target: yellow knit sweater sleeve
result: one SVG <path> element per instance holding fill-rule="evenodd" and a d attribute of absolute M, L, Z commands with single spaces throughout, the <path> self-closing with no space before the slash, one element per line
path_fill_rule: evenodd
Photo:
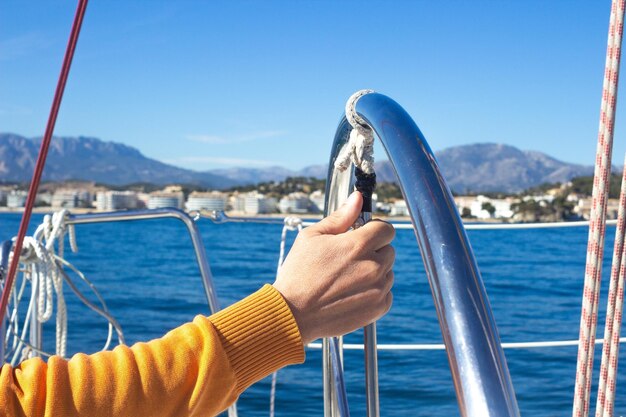
<path fill-rule="evenodd" d="M 296 323 L 290 310 L 279 292 L 268 284 L 254 294 L 210 317 L 198 316 L 193 321 L 170 332 L 163 337 L 146 343 L 138 343 L 131 347 L 120 346 L 111 351 L 101 352 L 92 355 L 78 354 L 69 360 L 51 356 L 47 363 L 37 358 L 25 361 L 15 368 L 5 365 L 0 369 L 0 416 L 72 417 L 76 416 L 105 417 L 147 416 L 154 417 L 212 416 L 227 408 L 249 385 L 288 364 L 301 363 L 304 359 L 304 349 Z"/>

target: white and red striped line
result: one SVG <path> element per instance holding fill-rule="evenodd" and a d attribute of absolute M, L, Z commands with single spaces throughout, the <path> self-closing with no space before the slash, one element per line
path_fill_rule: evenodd
<path fill-rule="evenodd" d="M 588 417 L 589 408 L 598 307 L 605 233 L 606 205 L 608 196 L 615 115 L 616 97 L 618 84 L 624 16 L 624 0 L 613 0 L 611 11 L 602 98 L 592 200 L 582 306 L 581 313 L 581 320 L 573 411 L 573 417 Z"/>

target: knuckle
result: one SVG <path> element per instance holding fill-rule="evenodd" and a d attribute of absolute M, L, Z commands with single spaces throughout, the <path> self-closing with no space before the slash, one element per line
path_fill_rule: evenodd
<path fill-rule="evenodd" d="M 384 250 L 384 255 L 387 260 L 394 260 L 395 258 L 396 252 L 394 247 L 390 245 L 388 245 L 383 248 Z"/>
<path fill-rule="evenodd" d="M 352 250 L 351 252 L 355 255 L 359 255 L 366 251 L 367 247 L 367 243 L 365 240 L 361 239 L 354 239 L 351 244 L 350 246 Z"/>
<path fill-rule="evenodd" d="M 391 269 L 386 275 L 384 282 L 385 282 L 386 287 L 385 287 L 388 292 L 390 292 L 395 280 L 393 271 Z"/>
<path fill-rule="evenodd" d="M 392 240 L 393 240 L 394 237 L 395 239 L 396 231 L 392 224 L 388 223 L 389 222 L 384 222 L 384 223 L 389 234 Z"/>
<path fill-rule="evenodd" d="M 385 308 L 383 314 L 385 314 L 390 310 L 393 303 L 393 294 L 391 291 L 387 293 L 385 300 Z"/>

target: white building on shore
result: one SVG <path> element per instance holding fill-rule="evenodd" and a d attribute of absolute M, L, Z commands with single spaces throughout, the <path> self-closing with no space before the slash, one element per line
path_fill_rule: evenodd
<path fill-rule="evenodd" d="M 7 196 L 7 208 L 23 208 L 25 205 L 27 197 L 27 191 L 11 191 Z"/>
<path fill-rule="evenodd" d="M 512 198 L 496 199 L 481 195 L 476 196 L 455 196 L 454 199 L 459 212 L 462 215 L 469 215 L 478 219 L 489 219 L 494 218 L 507 219 L 512 218 L 514 213 L 511 209 L 511 205 L 515 200 Z"/>
<path fill-rule="evenodd" d="M 319 212 L 323 212 L 324 211 L 325 199 L 325 194 L 322 190 L 317 190 L 310 194 L 309 198 L 315 207 Z"/>
<path fill-rule="evenodd" d="M 591 210 L 592 206 L 592 197 L 580 198 L 573 210 L 574 213 L 580 217 L 586 220 L 590 219 Z M 619 208 L 619 199 L 607 199 L 607 219 L 617 219 Z"/>
<path fill-rule="evenodd" d="M 186 209 L 190 211 L 197 210 L 220 211 L 225 211 L 227 206 L 228 196 L 221 192 L 214 191 L 210 192 L 192 192 L 189 196 L 186 203 Z"/>
<path fill-rule="evenodd" d="M 409 214 L 406 202 L 405 200 L 396 200 L 390 207 L 389 215 L 392 216 L 408 216 Z"/>
<path fill-rule="evenodd" d="M 233 207 L 236 210 L 241 211 L 247 214 L 264 214 L 276 212 L 277 206 L 276 198 L 267 197 L 263 194 L 253 191 L 251 192 L 237 195 Z"/>
<path fill-rule="evenodd" d="M 155 192 L 151 193 L 147 204 L 147 209 L 168 208 L 173 208 L 182 209 L 184 201 L 184 195 L 182 191 L 162 191 L 160 192 Z"/>
<path fill-rule="evenodd" d="M 477 195 L 471 204 L 470 208 L 472 216 L 478 219 L 503 218 L 502 217 L 510 218 L 513 214 L 510 208 L 510 202 L 508 205 L 504 204 L 502 200 L 492 199 L 483 195 Z"/>
<path fill-rule="evenodd" d="M 97 210 L 106 211 L 125 209 L 134 209 L 138 207 L 138 202 L 137 193 L 132 191 L 105 191 L 96 193 L 96 206 Z"/>
<path fill-rule="evenodd" d="M 83 190 L 65 189 L 57 189 L 52 196 L 51 206 L 54 208 L 69 208 L 67 209 L 82 207 L 91 207 L 91 193 Z"/>
<path fill-rule="evenodd" d="M 280 199 L 279 208 L 280 212 L 284 214 L 290 213 L 294 213 L 299 214 L 307 213 L 311 204 L 309 197 L 305 193 L 299 192 L 294 192 Z"/>

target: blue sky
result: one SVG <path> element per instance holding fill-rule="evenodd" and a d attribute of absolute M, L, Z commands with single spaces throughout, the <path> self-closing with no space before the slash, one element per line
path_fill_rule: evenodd
<path fill-rule="evenodd" d="M 327 161 L 334 132 L 346 99 L 356 90 L 370 87 L 395 99 L 412 115 L 435 151 L 456 145 L 480 142 L 498 142 L 547 153 L 562 160 L 592 165 L 594 159 L 610 1 L 297 1 L 90 1 L 55 133 L 59 135 L 88 135 L 137 147 L 146 155 L 176 165 L 199 170 L 237 166 L 262 166 L 279 165 L 294 169 Z M 75 8 L 75 1 L 4 1 L 0 6 L 0 131 L 32 136 L 42 135 Z M 618 105 L 614 162 L 621 165 L 624 153 L 623 126 L 625 102 Z"/>

